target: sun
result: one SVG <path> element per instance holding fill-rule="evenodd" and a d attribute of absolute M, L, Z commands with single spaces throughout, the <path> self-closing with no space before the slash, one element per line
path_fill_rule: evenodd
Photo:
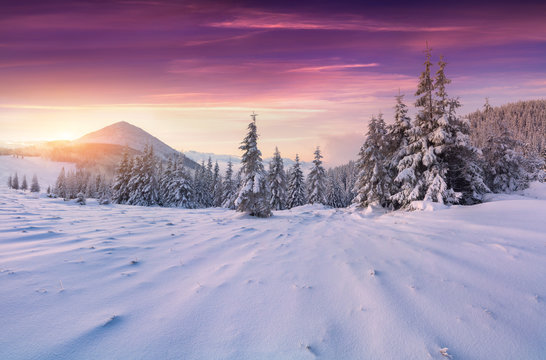
<path fill-rule="evenodd" d="M 52 140 L 67 140 L 72 141 L 70 140 L 75 140 L 77 137 L 74 133 L 65 131 L 64 131 L 57 133 Z"/>

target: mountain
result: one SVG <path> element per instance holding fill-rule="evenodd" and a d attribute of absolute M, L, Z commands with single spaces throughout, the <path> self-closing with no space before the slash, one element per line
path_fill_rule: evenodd
<path fill-rule="evenodd" d="M 181 155 L 185 158 L 184 163 L 187 168 L 196 169 L 198 164 L 142 129 L 126 122 L 122 121 L 113 124 L 94 132 L 85 135 L 74 141 L 54 141 L 13 149 L 0 149 L 0 153 L 13 154 L 24 156 L 39 156 L 53 161 L 74 163 L 79 167 L 94 171 L 101 172 L 112 177 L 121 160 L 124 152 L 128 152 L 132 157 L 140 154 L 146 145 L 152 145 L 158 158 L 165 160 L 173 155 Z"/>
<path fill-rule="evenodd" d="M 173 155 L 180 153 L 144 130 L 125 121 L 121 121 L 113 124 L 91 133 L 87 134 L 73 142 L 73 144 L 111 144 L 125 146 L 138 151 L 142 152 L 146 145 L 151 145 L 158 156 L 165 159 Z"/>

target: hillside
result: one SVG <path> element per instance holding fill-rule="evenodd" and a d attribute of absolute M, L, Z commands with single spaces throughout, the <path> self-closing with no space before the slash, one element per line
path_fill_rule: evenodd
<path fill-rule="evenodd" d="M 142 129 L 127 122 L 121 121 L 105 127 L 94 132 L 89 133 L 74 141 L 73 144 L 112 144 L 119 145 L 123 147 L 127 147 L 142 152 L 146 145 L 153 146 L 155 153 L 160 157 L 165 159 L 179 152 L 152 135 Z"/>
<path fill-rule="evenodd" d="M 546 149 L 546 100 L 533 100 L 529 101 L 522 101 L 511 103 L 496 107 L 487 107 L 467 115 L 471 126 L 471 135 L 473 143 L 480 148 L 483 148 L 489 136 L 493 134 L 497 135 L 501 133 L 502 127 L 505 126 L 510 130 L 515 138 L 528 146 L 528 150 L 541 153 Z"/>
<path fill-rule="evenodd" d="M 17 172 L 20 179 L 25 175 L 30 184 L 31 179 L 34 174 L 37 176 L 42 192 L 45 193 L 48 186 L 54 186 L 58 175 L 63 167 L 68 171 L 74 169 L 75 165 L 70 162 L 55 162 L 39 157 L 16 157 L 8 155 L 0 156 L 0 173 L 1 177 L 0 182 L 4 185 L 8 177 L 13 175 Z"/>

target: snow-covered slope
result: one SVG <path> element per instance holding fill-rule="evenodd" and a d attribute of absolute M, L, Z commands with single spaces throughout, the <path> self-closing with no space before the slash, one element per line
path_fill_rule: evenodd
<path fill-rule="evenodd" d="M 533 187 L 532 196 L 515 195 L 470 207 L 436 208 L 432 211 L 398 212 L 385 214 L 351 209 L 335 210 L 311 205 L 275 213 L 271 219 L 255 219 L 224 209 L 192 210 L 119 206 L 78 205 L 57 199 L 37 198 L 0 187 L 0 359 L 439 359 L 544 359 L 546 348 L 546 216 L 545 183 Z"/>
<path fill-rule="evenodd" d="M 75 165 L 71 163 L 56 162 L 38 157 L 26 157 L 0 156 L 0 187 L 6 187 L 8 177 L 16 172 L 18 173 L 19 181 L 20 183 L 24 174 L 26 175 L 29 186 L 33 175 L 36 174 L 43 192 L 45 192 L 48 186 L 53 186 L 63 166 L 67 170 L 71 170 L 75 168 Z"/>
<path fill-rule="evenodd" d="M 127 146 L 136 150 L 142 151 L 146 145 L 151 145 L 156 153 L 166 158 L 178 152 L 157 138 L 142 129 L 124 121 L 121 121 L 113 124 L 91 133 L 87 134 L 80 138 L 74 141 L 74 143 L 89 143 L 112 144 Z"/>

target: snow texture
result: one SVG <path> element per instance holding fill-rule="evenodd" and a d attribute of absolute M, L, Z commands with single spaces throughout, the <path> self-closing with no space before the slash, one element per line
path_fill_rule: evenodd
<path fill-rule="evenodd" d="M 91 198 L 85 206 L 8 189 L 2 181 L 0 191 L 0 359 L 10 359 L 436 359 L 543 359 L 546 352 L 546 237 L 546 184 L 534 184 L 525 192 L 509 195 L 490 195 L 487 203 L 471 206 L 435 207 L 434 211 L 386 212 L 379 208 L 332 209 L 321 205 L 308 205 L 277 212 L 270 219 L 260 219 L 222 208 L 196 210 L 118 205 L 100 206 Z"/>

